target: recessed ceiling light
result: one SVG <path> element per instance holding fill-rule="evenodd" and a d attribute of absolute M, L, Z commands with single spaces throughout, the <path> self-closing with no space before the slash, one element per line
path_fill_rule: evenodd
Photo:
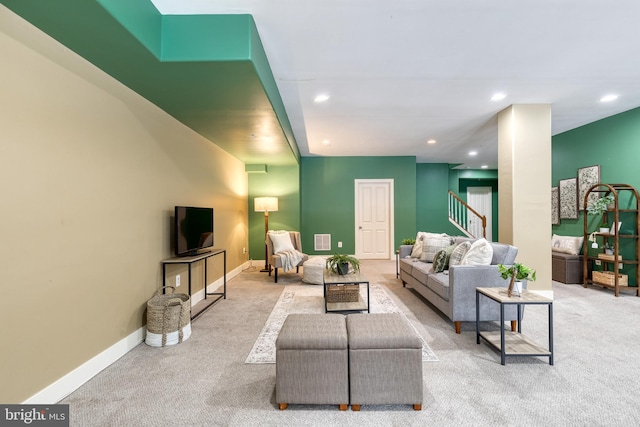
<path fill-rule="evenodd" d="M 600 102 L 611 102 L 617 99 L 618 99 L 618 95 L 614 94 L 604 95 L 600 100 Z"/>
<path fill-rule="evenodd" d="M 488 165 L 483 165 L 482 164 L 481 169 L 487 169 L 488 167 Z"/>
<path fill-rule="evenodd" d="M 470 156 L 474 156 L 478 154 L 477 151 L 471 151 L 468 153 Z"/>
<path fill-rule="evenodd" d="M 435 144 L 436 142 L 436 140 L 435 139 L 431 139 L 426 142 L 429 144 Z"/>
<path fill-rule="evenodd" d="M 491 98 L 492 101 L 497 101 L 502 100 L 506 98 L 506 94 L 501 92 L 499 93 L 495 93 Z"/>
<path fill-rule="evenodd" d="M 331 144 L 330 140 L 326 139 L 322 141 L 322 144 L 326 146 L 330 146 Z"/>
<path fill-rule="evenodd" d="M 314 102 L 319 103 L 321 103 L 326 101 L 329 99 L 329 95 L 325 94 L 319 94 L 314 98 Z"/>

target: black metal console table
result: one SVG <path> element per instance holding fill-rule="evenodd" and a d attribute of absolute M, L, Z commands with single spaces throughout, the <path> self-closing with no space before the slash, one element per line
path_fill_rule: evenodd
<path fill-rule="evenodd" d="M 163 267 L 162 271 L 163 275 L 163 288 L 166 284 L 166 268 L 168 264 L 188 264 L 188 293 L 191 297 L 191 267 L 193 263 L 204 260 L 204 306 L 191 315 L 191 319 L 195 319 L 197 317 L 209 308 L 216 302 L 222 298 L 226 299 L 226 249 L 214 249 L 193 256 L 177 257 L 170 258 L 161 261 Z M 208 282 L 207 271 L 207 259 L 222 254 L 223 256 L 223 292 L 215 292 L 209 293 L 207 289 Z M 217 296 L 217 298 L 212 299 L 208 299 L 207 296 Z"/>

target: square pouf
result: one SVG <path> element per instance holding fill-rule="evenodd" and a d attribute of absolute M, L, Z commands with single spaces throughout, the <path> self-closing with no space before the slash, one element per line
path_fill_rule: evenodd
<path fill-rule="evenodd" d="M 306 283 L 319 285 L 323 285 L 324 283 L 323 275 L 326 264 L 326 259 L 323 257 L 312 257 L 303 263 L 303 277 L 302 281 Z"/>
<path fill-rule="evenodd" d="M 286 319 L 276 340 L 276 401 L 281 409 L 286 409 L 288 404 L 337 404 L 341 410 L 346 410 L 349 402 L 348 367 L 348 343 L 345 316 L 338 314 L 290 314 Z"/>
<path fill-rule="evenodd" d="M 422 409 L 423 389 L 422 364 L 422 342 L 408 322 L 400 313 L 375 313 L 373 314 L 351 314 L 347 316 L 347 328 L 349 339 L 350 402 L 353 410 L 357 412 L 362 404 L 411 404 L 416 411 Z"/>

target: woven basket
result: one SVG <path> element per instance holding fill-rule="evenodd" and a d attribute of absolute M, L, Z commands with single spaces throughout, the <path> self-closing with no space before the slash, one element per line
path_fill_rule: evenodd
<path fill-rule="evenodd" d="M 327 285 L 326 298 L 328 303 L 349 302 L 357 302 L 359 298 L 359 284 L 350 284 L 345 285 Z"/>
<path fill-rule="evenodd" d="M 191 314 L 190 309 L 190 296 L 182 293 L 175 293 L 175 288 L 172 286 L 166 286 L 158 291 L 147 303 L 147 336 L 145 341 L 148 345 L 155 346 L 163 346 L 177 344 L 188 338 L 191 332 L 190 321 Z M 172 293 L 161 293 L 167 289 L 171 289 Z"/>
<path fill-rule="evenodd" d="M 595 283 L 602 284 L 610 286 L 615 286 L 615 273 L 610 271 L 593 271 L 593 282 Z M 618 286 L 628 286 L 628 276 L 624 274 L 618 274 Z"/>

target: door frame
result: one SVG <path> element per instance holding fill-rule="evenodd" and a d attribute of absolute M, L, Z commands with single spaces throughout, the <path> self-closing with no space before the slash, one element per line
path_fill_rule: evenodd
<path fill-rule="evenodd" d="M 366 184 L 383 183 L 388 185 L 389 192 L 388 205 L 387 207 L 389 215 L 389 241 L 387 241 L 389 257 L 388 259 L 393 260 L 395 255 L 394 247 L 395 235 L 394 209 L 395 205 L 394 200 L 394 179 L 354 179 L 354 206 L 354 220 L 355 256 L 358 257 L 361 250 L 360 245 L 360 241 L 358 237 L 358 221 L 360 217 L 359 198 L 360 194 L 359 189 L 360 184 Z"/>

